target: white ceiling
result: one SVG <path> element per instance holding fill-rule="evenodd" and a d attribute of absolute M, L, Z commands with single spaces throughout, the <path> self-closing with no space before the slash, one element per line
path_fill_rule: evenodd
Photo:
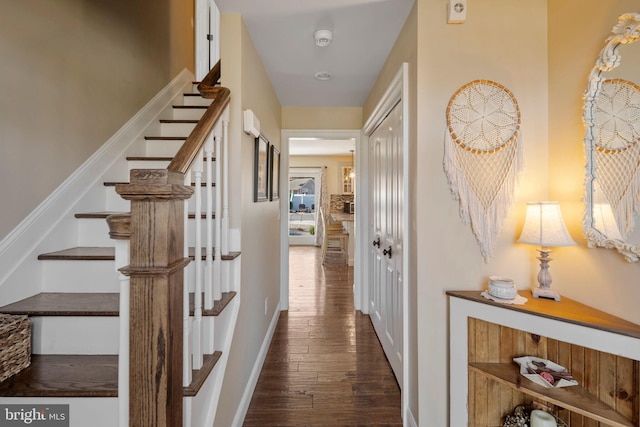
<path fill-rule="evenodd" d="M 337 140 L 333 140 L 314 138 L 289 138 L 289 155 L 298 156 L 303 156 L 307 155 L 320 156 L 352 155 L 351 150 L 355 150 L 355 139 Z"/>
<path fill-rule="evenodd" d="M 221 13 L 237 13 L 241 14 L 277 94 L 282 106 L 362 107 L 412 7 L 415 0 L 214 0 Z M 333 40 L 329 46 L 322 48 L 314 44 L 313 32 L 319 29 L 330 29 L 333 33 Z M 313 76 L 318 72 L 331 72 L 335 77 L 328 81 L 317 81 Z"/>

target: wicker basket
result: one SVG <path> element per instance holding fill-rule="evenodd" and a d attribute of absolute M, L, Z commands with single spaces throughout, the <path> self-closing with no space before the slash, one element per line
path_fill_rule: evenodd
<path fill-rule="evenodd" d="M 16 374 L 30 365 L 31 347 L 31 328 L 29 318 L 25 315 L 14 315 L 0 314 L 0 382 Z"/>

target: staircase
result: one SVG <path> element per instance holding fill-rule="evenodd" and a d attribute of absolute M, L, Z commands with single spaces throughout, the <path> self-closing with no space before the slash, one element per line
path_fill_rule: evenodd
<path fill-rule="evenodd" d="M 42 283 L 32 287 L 40 291 L 0 307 L 0 313 L 30 316 L 32 328 L 32 359 L 28 368 L 0 383 L 0 404 L 38 405 L 69 404 L 71 426 L 123 427 L 129 424 L 129 374 L 129 354 L 119 350 L 129 348 L 129 313 L 121 315 L 129 303 L 129 278 L 116 270 L 128 265 L 129 244 L 127 240 L 112 240 L 109 236 L 108 217 L 123 217 L 130 209 L 130 202 L 119 196 L 115 190 L 127 184 L 129 171 L 144 169 L 165 170 L 207 110 L 212 100 L 201 97 L 194 84 L 188 83 L 184 89 L 130 145 L 122 158 L 115 161 L 101 186 L 95 186 L 74 205 L 73 221 L 62 220 L 51 234 L 77 234 L 77 246 L 60 248 L 39 254 L 37 268 L 41 270 Z M 209 185 L 200 165 L 206 165 L 206 148 L 185 176 L 185 185 L 201 195 L 184 202 L 185 221 L 184 258 L 190 260 L 184 272 L 184 296 L 178 304 L 183 307 L 184 327 L 182 426 L 212 425 L 239 306 L 240 251 L 230 251 L 227 236 L 213 235 L 227 233 L 223 228 L 211 226 L 216 221 L 221 222 L 222 197 L 212 193 L 225 191 L 218 181 Z M 213 168 L 221 169 L 221 152 L 212 157 Z M 222 124 L 212 132 L 218 140 L 222 138 Z M 226 247 L 213 248 L 213 241 Z M 216 200 L 219 212 L 212 212 Z M 20 286 L 12 283 L 0 283 L 4 286 Z M 218 170 L 215 175 L 219 180 L 223 175 Z"/>

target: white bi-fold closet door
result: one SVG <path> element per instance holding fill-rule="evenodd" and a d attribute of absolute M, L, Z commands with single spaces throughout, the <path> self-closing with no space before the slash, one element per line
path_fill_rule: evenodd
<path fill-rule="evenodd" d="M 374 327 L 399 384 L 402 385 L 403 339 L 403 222 L 404 191 L 403 172 L 403 151 L 402 100 L 400 100 L 369 137 L 369 181 L 370 189 L 369 212 L 369 235 L 373 237 L 369 247 L 369 275 L 370 279 L 369 302 L 369 311 Z"/>

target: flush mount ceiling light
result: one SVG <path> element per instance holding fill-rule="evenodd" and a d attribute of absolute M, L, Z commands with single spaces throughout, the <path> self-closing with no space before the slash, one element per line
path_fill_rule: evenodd
<path fill-rule="evenodd" d="M 320 47 L 325 47 L 329 45 L 331 43 L 332 39 L 332 32 L 329 30 L 318 30 L 314 32 L 314 36 L 315 44 Z"/>
<path fill-rule="evenodd" d="M 327 81 L 332 79 L 333 78 L 333 74 L 329 72 L 318 72 L 314 74 L 314 78 L 321 81 Z"/>

